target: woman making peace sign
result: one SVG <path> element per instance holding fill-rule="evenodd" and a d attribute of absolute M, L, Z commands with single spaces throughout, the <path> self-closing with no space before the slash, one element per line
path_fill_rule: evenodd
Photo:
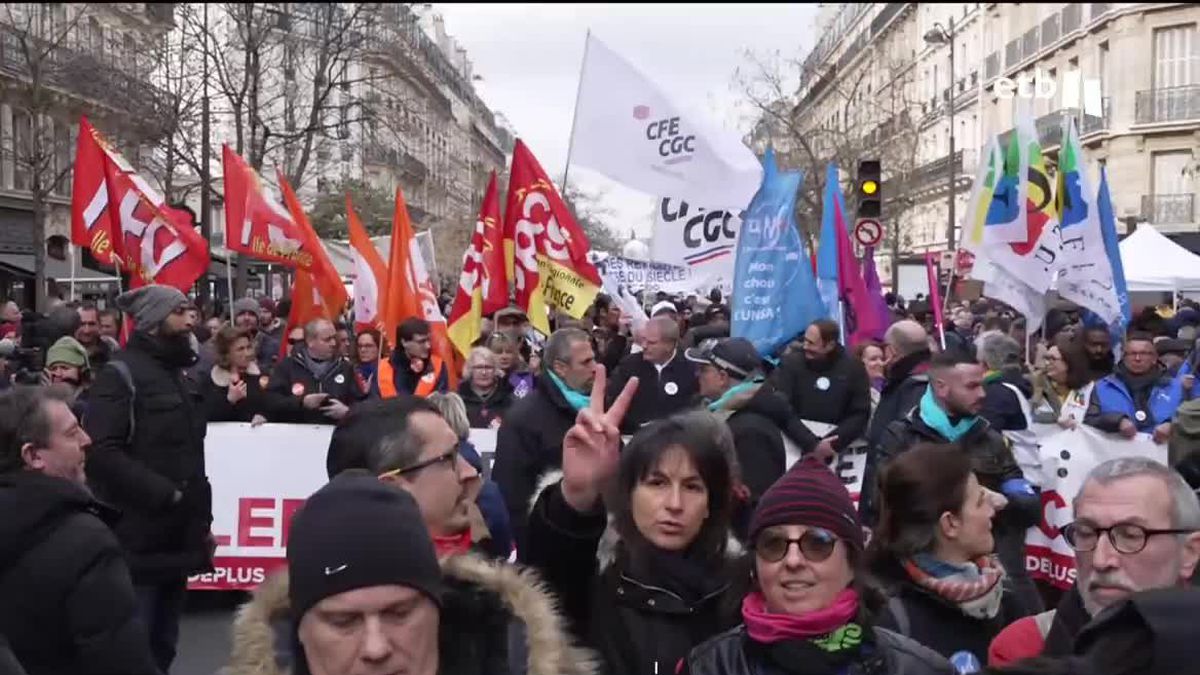
<path fill-rule="evenodd" d="M 521 560 L 539 569 L 558 595 L 577 635 L 603 658 L 602 672 L 613 674 L 670 674 L 691 648 L 739 622 L 738 608 L 744 589 L 733 580 L 748 580 L 748 574 L 736 572 L 727 552 L 734 458 L 731 435 L 721 422 L 706 412 L 684 413 L 643 427 L 622 451 L 618 429 L 638 384 L 632 377 L 609 410 L 604 411 L 605 369 L 598 367 L 589 403 L 563 441 L 563 479 L 540 493 L 530 515 L 527 546 L 520 552 Z M 601 541 L 610 520 L 618 538 L 613 551 L 602 550 Z"/>

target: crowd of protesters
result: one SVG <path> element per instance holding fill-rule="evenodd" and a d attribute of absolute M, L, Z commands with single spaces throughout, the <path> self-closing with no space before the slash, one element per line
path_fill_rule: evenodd
<path fill-rule="evenodd" d="M 1125 334 L 1115 336 L 1072 307 L 1054 308 L 1034 333 L 1007 307 L 988 300 L 952 304 L 943 331 L 927 303 L 887 296 L 894 319 L 880 340 L 848 347 L 837 322 L 816 320 L 776 354 L 761 354 L 746 339 L 730 337 L 729 311 L 720 295 L 641 298 L 650 311 L 636 320 L 603 294 L 580 320 L 556 314 L 550 336 L 537 336 L 523 311 L 512 306 L 491 316 L 461 363 L 442 362 L 432 351 L 433 328 L 421 318 L 404 320 L 394 336 L 354 328 L 350 316 L 287 326 L 287 300 L 238 298 L 226 313 L 205 311 L 176 289 L 152 285 L 119 295 L 112 308 L 65 302 L 39 318 L 8 302 L 0 311 L 0 537 L 0 673 L 168 673 L 176 654 L 188 576 L 211 570 L 213 492 L 205 468 L 204 438 L 210 421 L 333 425 L 326 465 L 329 481 L 297 513 L 287 539 L 287 572 L 267 579 L 237 615 L 226 673 L 240 675 L 676 673 L 715 674 L 1183 673 L 1193 666 L 1199 591 L 1189 590 L 1200 555 L 1200 398 L 1195 377 L 1200 307 L 1141 310 Z M 1075 553 L 1077 581 L 1064 592 L 1027 576 L 1024 533 L 1042 519 L 1041 487 L 1023 472 L 1040 424 L 1093 427 L 1117 442 L 1141 434 L 1169 448 L 1167 464 L 1132 456 L 1090 466 L 1063 534 Z M 833 468 L 847 452 L 866 453 L 866 473 L 857 505 Z M 472 429 L 496 431 L 494 465 L 471 444 Z"/>

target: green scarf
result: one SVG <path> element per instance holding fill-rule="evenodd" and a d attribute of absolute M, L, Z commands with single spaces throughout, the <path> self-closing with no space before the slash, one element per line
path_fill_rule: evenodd
<path fill-rule="evenodd" d="M 761 384 L 765 380 L 761 376 L 756 378 L 742 382 L 732 387 L 719 397 L 708 405 L 708 409 L 713 412 L 719 411 L 727 404 L 729 400 L 743 392 Z"/>
<path fill-rule="evenodd" d="M 570 388 L 554 373 L 547 369 L 546 373 L 562 394 L 570 406 L 577 412 L 585 408 L 590 404 L 590 400 L 589 396 L 581 393 Z"/>
<path fill-rule="evenodd" d="M 974 425 L 977 418 L 973 416 L 965 416 L 956 423 L 952 425 L 947 414 L 936 401 L 933 394 L 931 385 L 929 385 L 920 401 L 919 412 L 921 419 L 929 426 L 951 442 L 955 442 L 970 430 Z"/>

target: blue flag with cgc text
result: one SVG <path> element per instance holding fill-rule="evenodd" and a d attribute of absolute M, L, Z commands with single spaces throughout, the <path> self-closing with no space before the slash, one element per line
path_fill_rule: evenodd
<path fill-rule="evenodd" d="M 794 216 L 796 198 L 803 179 L 802 171 L 779 172 L 773 151 L 769 149 L 763 159 L 764 173 L 762 185 L 746 211 L 738 243 L 732 305 L 731 336 L 749 339 L 763 358 L 772 356 L 814 321 L 827 315 Z"/>

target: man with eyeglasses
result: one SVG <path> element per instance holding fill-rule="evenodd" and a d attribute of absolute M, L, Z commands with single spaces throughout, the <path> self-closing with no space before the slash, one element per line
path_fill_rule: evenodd
<path fill-rule="evenodd" d="M 1062 533 L 1074 550 L 1077 575 L 1075 587 L 1064 598 L 1057 609 L 1014 622 L 995 638 L 989 651 L 989 665 L 998 666 L 1032 656 L 1069 656 L 1074 638 L 1091 619 L 1140 591 L 1188 586 L 1200 559 L 1200 500 L 1183 478 L 1175 471 L 1149 458 L 1133 457 L 1106 461 L 1091 470 L 1073 504 L 1074 520 Z"/>
<path fill-rule="evenodd" d="M 400 348 L 393 348 L 389 358 L 380 361 L 378 373 L 373 385 L 372 394 L 379 398 L 393 398 L 400 394 L 424 397 L 435 392 L 447 392 L 449 387 L 448 366 L 436 354 L 432 354 L 431 329 L 428 321 L 410 316 L 397 327 L 397 341 Z"/>
<path fill-rule="evenodd" d="M 1120 434 L 1131 439 L 1139 432 L 1152 434 L 1155 443 L 1164 444 L 1170 439 L 1172 418 L 1181 401 L 1180 391 L 1174 386 L 1171 376 L 1162 369 L 1152 337 L 1146 333 L 1135 332 L 1128 335 L 1122 360 L 1112 373 L 1097 382 L 1084 422 L 1103 431 Z"/>

